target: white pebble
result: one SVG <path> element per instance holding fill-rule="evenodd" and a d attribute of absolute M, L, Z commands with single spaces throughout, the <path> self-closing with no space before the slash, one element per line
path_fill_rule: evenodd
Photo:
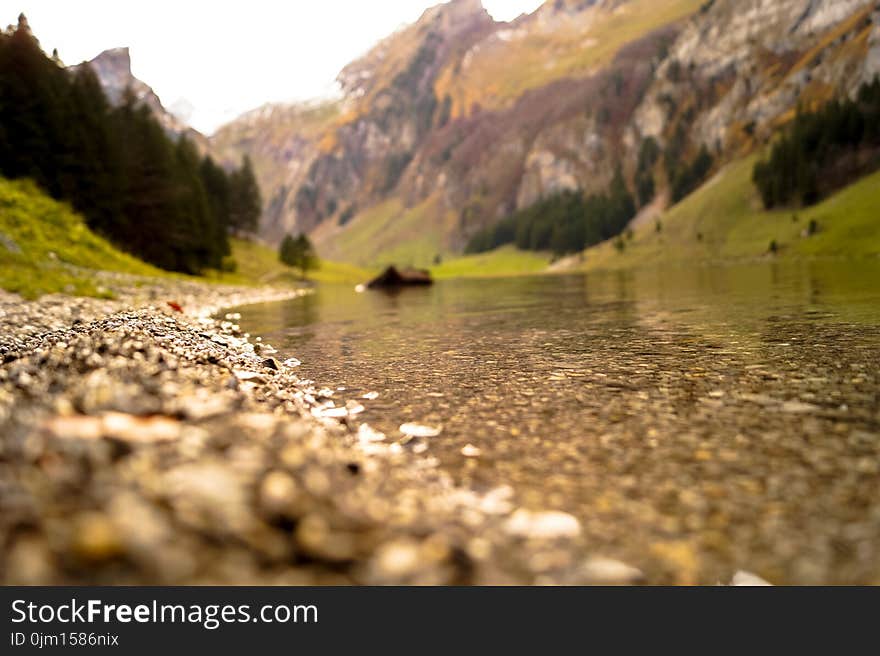
<path fill-rule="evenodd" d="M 404 423 L 399 428 L 400 432 L 411 437 L 436 437 L 442 432 L 442 428 L 429 426 L 415 423 Z"/>
<path fill-rule="evenodd" d="M 461 454 L 466 457 L 471 457 L 473 458 L 478 457 L 482 454 L 481 449 L 471 444 L 468 444 L 461 449 Z"/>
<path fill-rule="evenodd" d="M 535 512 L 520 508 L 514 512 L 505 524 L 506 531 L 515 536 L 548 539 L 568 537 L 575 537 L 580 534 L 580 523 L 573 515 L 558 511 L 547 511 Z"/>

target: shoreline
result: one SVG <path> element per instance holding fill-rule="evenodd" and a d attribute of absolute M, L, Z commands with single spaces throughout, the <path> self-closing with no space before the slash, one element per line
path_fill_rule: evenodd
<path fill-rule="evenodd" d="M 251 341 L 235 324 L 235 314 L 218 321 L 209 317 L 222 309 L 295 297 L 303 291 L 234 288 L 177 281 L 160 281 L 119 292 L 120 301 L 51 296 L 31 302 L 0 293 L 0 581 L 4 584 L 289 584 L 618 584 L 644 581 L 639 569 L 588 552 L 577 519 L 564 513 L 516 508 L 513 490 L 506 486 L 480 493 L 455 486 L 429 454 L 416 455 L 406 445 L 357 422 L 358 402 L 342 400 L 296 375 L 295 362 L 277 362 L 272 347 Z M 185 313 L 174 311 L 167 301 L 180 305 Z"/>

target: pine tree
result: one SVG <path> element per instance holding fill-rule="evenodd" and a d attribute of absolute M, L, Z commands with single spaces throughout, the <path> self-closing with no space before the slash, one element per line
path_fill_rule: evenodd
<path fill-rule="evenodd" d="M 241 233 L 254 233 L 258 229 L 260 216 L 262 211 L 262 200 L 258 184 L 255 177 L 250 157 L 244 156 L 241 168 L 233 173 L 230 180 L 231 193 L 230 202 L 230 228 L 234 231 Z"/>
<path fill-rule="evenodd" d="M 287 234 L 282 241 L 279 250 L 279 260 L 284 264 L 291 267 L 296 267 L 298 264 L 298 254 L 296 241 L 292 235 Z"/>
<path fill-rule="evenodd" d="M 880 164 L 873 154 L 880 145 L 880 77 L 860 87 L 856 100 L 847 99 L 829 102 L 815 112 L 806 112 L 799 108 L 796 117 L 782 136 L 775 143 L 768 158 L 755 164 L 752 177 L 766 209 L 789 204 L 810 205 L 819 201 L 822 195 L 845 184 L 858 176 L 875 170 Z M 843 161 L 844 167 L 836 166 Z"/>
<path fill-rule="evenodd" d="M 279 258 L 281 262 L 288 266 L 295 268 L 299 268 L 302 274 L 303 278 L 307 278 L 308 272 L 319 268 L 320 263 L 313 246 L 308 238 L 305 234 L 300 234 L 295 238 L 288 233 L 282 241 L 279 251 Z"/>
<path fill-rule="evenodd" d="M 86 217 L 87 224 L 125 250 L 163 268 L 193 273 L 221 265 L 223 256 L 228 254 L 229 184 L 226 174 L 218 167 L 207 173 L 193 144 L 185 138 L 171 139 L 153 115 L 129 90 L 118 107 L 112 109 L 94 72 L 86 65 L 72 73 L 44 54 L 23 15 L 17 28 L 0 34 L 0 175 L 11 178 L 29 177 L 55 198 L 66 200 Z M 255 227 L 259 212 L 259 191 L 248 161 L 240 174 L 244 224 Z M 210 195 L 205 175 L 213 181 Z"/>
<path fill-rule="evenodd" d="M 224 256 L 230 253 L 228 241 L 225 237 L 229 231 L 231 223 L 231 185 L 229 177 L 225 171 L 212 160 L 211 156 L 204 156 L 199 169 L 201 180 L 205 190 L 213 221 L 214 227 L 223 237 L 216 236 Z"/>

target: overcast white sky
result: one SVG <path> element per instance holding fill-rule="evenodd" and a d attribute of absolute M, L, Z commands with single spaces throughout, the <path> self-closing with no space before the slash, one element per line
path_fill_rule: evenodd
<path fill-rule="evenodd" d="M 86 60 L 111 47 L 129 46 L 134 74 L 152 86 L 168 108 L 184 98 L 195 108 L 189 122 L 206 134 L 243 112 L 269 101 L 302 100 L 332 93 L 334 79 L 341 68 L 404 23 L 414 22 L 426 8 L 440 0 L 214 0 L 206 3 L 193 0 L 6 0 L 0 16 L 0 25 L 14 24 L 20 11 L 25 13 L 33 30 L 47 53 L 56 47 L 67 65 Z M 508 20 L 537 8 L 543 0 L 483 0 L 483 4 L 497 20 Z"/>

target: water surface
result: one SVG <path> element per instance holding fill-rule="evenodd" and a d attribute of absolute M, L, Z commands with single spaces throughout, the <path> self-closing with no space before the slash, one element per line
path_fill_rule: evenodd
<path fill-rule="evenodd" d="M 511 484 L 518 502 L 531 508 L 564 510 L 578 517 L 592 550 L 628 562 L 667 581 L 713 583 L 744 567 L 778 583 L 880 583 L 880 263 L 817 262 L 648 271 L 615 274 L 444 281 L 430 288 L 356 293 L 352 287 L 320 287 L 314 294 L 288 302 L 247 307 L 241 327 L 302 362 L 301 375 L 335 391 L 339 404 L 355 399 L 367 408 L 358 418 L 396 440 L 405 421 L 442 427 L 441 435 L 406 445 L 434 458 L 460 482 L 482 490 Z"/>

